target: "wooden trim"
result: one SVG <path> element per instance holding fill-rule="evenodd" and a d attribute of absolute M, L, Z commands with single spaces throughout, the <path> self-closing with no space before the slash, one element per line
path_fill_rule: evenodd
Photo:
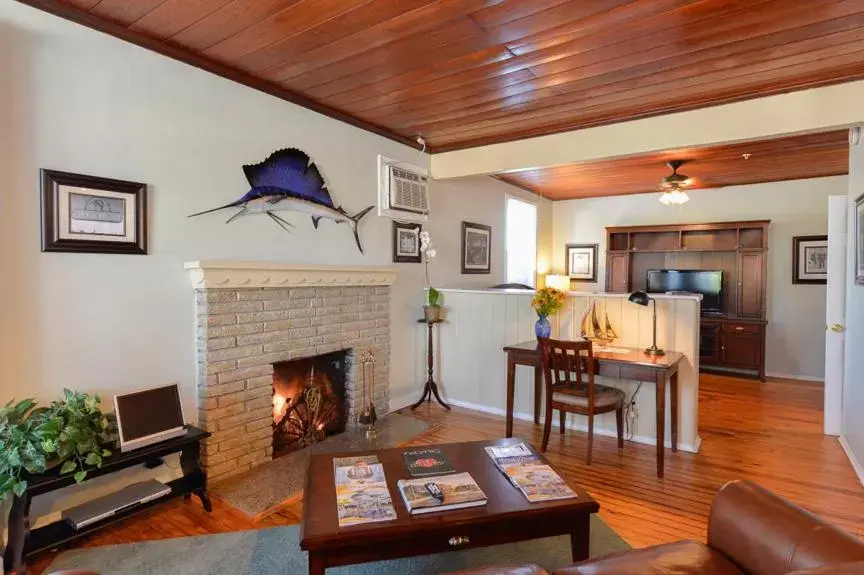
<path fill-rule="evenodd" d="M 752 227 L 765 227 L 769 225 L 772 220 L 752 220 L 748 221 L 734 221 L 696 224 L 678 224 L 654 225 L 606 227 L 607 233 L 629 233 L 669 231 L 703 231 L 725 229 L 734 229 Z"/>
<path fill-rule="evenodd" d="M 256 77 L 200 55 L 189 52 L 92 14 L 52 0 L 16 0 L 21 3 L 84 26 L 219 76 L 350 125 L 416 149 L 423 149 L 416 141 L 380 126 L 354 117 L 274 83 Z M 426 151 L 431 154 L 431 149 L 426 146 Z"/>

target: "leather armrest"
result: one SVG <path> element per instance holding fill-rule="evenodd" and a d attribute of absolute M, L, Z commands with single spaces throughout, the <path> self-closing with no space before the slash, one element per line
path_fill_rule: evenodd
<path fill-rule="evenodd" d="M 713 499 L 708 526 L 708 545 L 725 555 L 746 572 L 756 575 L 780 573 L 864 560 L 864 543 L 837 528 L 825 523 L 805 510 L 749 481 L 733 481 L 724 486 Z"/>

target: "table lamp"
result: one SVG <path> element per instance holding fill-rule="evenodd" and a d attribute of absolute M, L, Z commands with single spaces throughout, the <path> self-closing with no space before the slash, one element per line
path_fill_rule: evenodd
<path fill-rule="evenodd" d="M 570 291 L 570 277 L 565 275 L 547 274 L 545 277 L 545 283 L 546 287 L 551 287 L 566 293 Z"/>
<path fill-rule="evenodd" d="M 656 338 L 657 340 L 657 327 L 656 304 L 656 300 L 648 296 L 648 294 L 642 291 L 635 291 L 629 294 L 628 300 L 633 303 L 643 306 L 647 306 L 651 303 L 653 303 L 653 339 L 652 346 L 644 350 L 646 354 L 654 356 L 661 356 L 665 355 L 665 351 L 657 347 Z"/>

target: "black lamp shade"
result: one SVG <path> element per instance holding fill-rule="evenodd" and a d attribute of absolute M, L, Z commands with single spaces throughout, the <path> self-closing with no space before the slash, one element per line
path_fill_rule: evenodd
<path fill-rule="evenodd" d="M 633 303 L 644 306 L 648 306 L 651 298 L 643 291 L 634 291 L 629 295 L 628 300 Z"/>

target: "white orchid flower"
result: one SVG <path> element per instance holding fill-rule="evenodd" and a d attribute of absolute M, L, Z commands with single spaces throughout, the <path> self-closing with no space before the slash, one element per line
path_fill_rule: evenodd
<path fill-rule="evenodd" d="M 426 257 L 429 259 L 434 259 L 437 255 L 437 251 L 434 249 L 430 249 L 426 251 Z"/>

